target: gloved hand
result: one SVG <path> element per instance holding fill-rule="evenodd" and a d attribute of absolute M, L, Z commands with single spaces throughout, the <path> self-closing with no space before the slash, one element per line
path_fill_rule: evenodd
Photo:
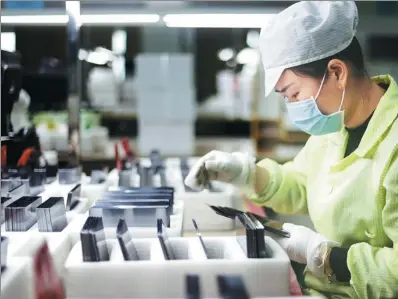
<path fill-rule="evenodd" d="M 326 252 L 329 246 L 335 247 L 340 246 L 340 244 L 330 240 L 306 227 L 287 223 L 285 223 L 282 228 L 290 233 L 290 238 L 285 238 L 278 240 L 278 242 L 286 252 L 291 260 L 295 261 L 302 264 L 307 264 L 307 268 L 316 276 L 321 277 L 324 275 L 324 268 Z"/>
<path fill-rule="evenodd" d="M 185 184 L 192 189 L 203 190 L 205 186 L 209 181 L 213 180 L 230 183 L 240 188 L 251 188 L 254 183 L 255 159 L 249 155 L 239 152 L 229 153 L 218 151 L 212 151 L 201 158 L 200 158 L 192 168 L 185 180 Z"/>

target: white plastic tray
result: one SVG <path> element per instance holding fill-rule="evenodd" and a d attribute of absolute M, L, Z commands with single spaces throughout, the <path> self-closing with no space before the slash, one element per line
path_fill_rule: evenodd
<path fill-rule="evenodd" d="M 12 245 L 11 250 L 8 256 L 8 261 L 16 257 L 32 257 L 39 247 L 46 240 L 53 259 L 54 264 L 56 272 L 60 275 L 63 275 L 64 265 L 65 261 L 69 254 L 74 244 L 73 245 L 67 234 L 61 233 L 42 233 L 40 234 L 27 234 L 23 239 L 19 237 L 15 238 L 12 236 L 10 237 L 10 241 Z"/>
<path fill-rule="evenodd" d="M 9 260 L 7 264 L 7 268 L 4 273 L 1 274 L 1 298 L 4 299 L 35 299 L 34 293 L 33 276 L 33 270 L 32 259 L 28 258 L 14 258 Z"/>
<path fill-rule="evenodd" d="M 216 274 L 233 274 L 241 276 L 249 292 L 253 297 L 270 296 L 289 296 L 290 268 L 290 262 L 286 254 L 273 239 L 265 237 L 266 243 L 272 252 L 272 258 L 266 259 L 247 259 L 234 237 L 218 237 L 216 238 L 204 238 L 206 245 L 209 249 L 212 259 L 206 259 L 203 253 L 199 249 L 198 238 L 171 238 L 170 240 L 178 260 L 168 261 L 164 260 L 158 239 L 139 239 L 135 240 L 139 254 L 144 260 L 125 262 L 122 258 L 118 244 L 116 240 L 109 240 L 108 245 L 110 252 L 110 261 L 94 263 L 86 263 L 82 261 L 81 242 L 75 245 L 65 263 L 65 282 L 68 298 L 73 299 L 81 298 L 100 299 L 131 298 L 183 298 L 185 289 L 185 274 L 199 274 L 202 284 L 206 286 L 203 290 L 203 296 L 209 298 L 218 298 L 218 289 L 216 283 Z"/>
<path fill-rule="evenodd" d="M 184 201 L 184 231 L 194 231 L 195 229 L 192 223 L 192 218 L 196 219 L 201 231 L 224 231 L 233 230 L 235 227 L 235 222 L 231 219 L 219 216 L 212 210 L 208 206 L 209 204 L 213 205 L 230 207 L 238 209 L 242 209 L 243 201 L 238 190 L 234 186 L 219 182 L 212 182 L 213 186 L 223 192 L 211 192 L 207 191 L 197 192 L 186 192 L 184 187 L 183 180 L 180 169 L 180 159 L 176 158 L 170 158 L 165 160 L 167 177 L 170 184 L 173 185 L 176 191 L 175 198 Z M 188 158 L 188 164 L 191 168 L 199 158 L 195 157 Z"/>
<path fill-rule="evenodd" d="M 236 227 L 234 220 L 219 216 L 208 207 L 208 204 L 222 206 L 226 206 L 234 208 L 241 209 L 243 204 L 239 191 L 231 185 L 217 182 L 213 182 L 214 186 L 223 192 L 210 192 L 206 191 L 200 192 L 186 192 L 184 186 L 180 170 L 180 160 L 176 158 L 165 159 L 166 171 L 166 175 L 169 185 L 175 188 L 175 192 L 174 199 L 184 201 L 184 214 L 183 231 L 195 231 L 192 222 L 193 217 L 197 222 L 201 231 L 227 231 L 232 230 Z M 118 186 L 118 172 L 114 169 L 109 173 L 108 180 L 108 185 L 113 186 Z M 194 157 L 188 159 L 188 164 L 191 166 L 200 158 Z M 147 157 L 140 160 L 142 164 L 150 165 L 150 161 Z"/>
<path fill-rule="evenodd" d="M 173 237 L 177 237 L 182 236 L 183 230 L 183 207 L 184 203 L 181 201 L 175 201 L 173 213 L 170 217 L 170 226 L 167 230 L 168 236 Z M 67 227 L 69 236 L 73 242 L 77 242 L 80 238 L 80 232 L 88 216 L 88 213 L 82 215 L 78 215 L 74 220 L 72 224 Z M 154 225 L 153 227 L 130 227 L 129 230 L 131 234 L 134 238 L 152 238 L 157 236 L 157 229 Z M 116 227 L 114 228 L 105 228 L 105 234 L 108 239 L 116 238 Z"/>

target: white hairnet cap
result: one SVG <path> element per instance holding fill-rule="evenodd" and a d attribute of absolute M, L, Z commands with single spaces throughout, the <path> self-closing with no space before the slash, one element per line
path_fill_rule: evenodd
<path fill-rule="evenodd" d="M 356 5 L 354 1 L 303 1 L 294 4 L 273 17 L 270 21 L 261 31 L 259 43 L 259 47 L 265 73 L 265 95 L 268 96 L 270 92 L 274 89 L 281 75 L 285 69 L 319 60 L 331 56 L 340 52 L 349 46 L 355 34 L 358 23 L 358 14 Z"/>

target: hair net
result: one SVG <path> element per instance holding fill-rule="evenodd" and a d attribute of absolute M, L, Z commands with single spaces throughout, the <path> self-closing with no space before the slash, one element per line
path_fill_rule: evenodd
<path fill-rule="evenodd" d="M 289 7 L 273 17 L 267 25 L 262 28 L 259 42 L 259 46 L 265 73 L 265 93 L 266 97 L 274 88 L 281 75 L 285 69 L 319 60 L 336 54 L 348 47 L 355 35 L 358 23 L 358 14 L 356 5 L 354 1 L 301 1 Z"/>

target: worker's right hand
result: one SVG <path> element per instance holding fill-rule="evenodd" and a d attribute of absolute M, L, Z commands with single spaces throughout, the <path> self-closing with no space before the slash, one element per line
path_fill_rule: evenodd
<path fill-rule="evenodd" d="M 253 180 L 255 168 L 255 159 L 247 154 L 238 152 L 230 153 L 216 151 L 212 151 L 199 159 L 191 169 L 185 180 L 185 185 L 197 190 L 203 190 L 208 183 L 208 182 L 213 180 L 230 183 L 240 188 L 253 184 Z"/>

